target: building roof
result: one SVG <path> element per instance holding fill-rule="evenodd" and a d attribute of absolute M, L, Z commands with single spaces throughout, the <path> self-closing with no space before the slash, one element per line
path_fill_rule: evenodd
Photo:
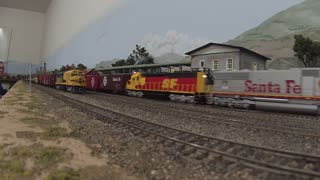
<path fill-rule="evenodd" d="M 136 65 L 122 66 L 112 67 L 108 67 L 102 68 L 104 67 L 98 68 L 96 67 L 95 69 L 98 71 L 112 70 L 127 69 L 134 69 L 143 68 L 160 67 L 170 66 L 181 65 L 191 65 L 191 62 L 187 61 L 185 62 L 168 63 L 158 64 L 146 64 Z"/>
<path fill-rule="evenodd" d="M 191 51 L 186 53 L 186 55 L 192 55 L 192 54 L 201 50 L 209 47 L 214 45 L 226 47 L 235 48 L 240 49 L 240 51 L 243 51 L 257 56 L 263 58 L 267 60 L 269 60 L 271 59 L 267 57 L 255 52 L 250 50 L 243 47 L 231 45 L 225 44 L 213 43 L 209 43 L 205 45 L 195 49 Z"/>

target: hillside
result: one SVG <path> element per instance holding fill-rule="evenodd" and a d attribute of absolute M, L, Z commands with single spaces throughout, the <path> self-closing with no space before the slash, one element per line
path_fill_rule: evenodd
<path fill-rule="evenodd" d="M 292 49 L 294 42 L 293 34 L 302 34 L 311 38 L 315 40 L 320 40 L 320 0 L 306 0 L 299 4 L 289 8 L 275 15 L 267 20 L 257 27 L 250 30 L 240 35 L 233 40 L 228 42 L 229 44 L 238 45 L 245 47 L 258 52 L 271 58 L 289 57 L 293 57 L 294 53 Z"/>

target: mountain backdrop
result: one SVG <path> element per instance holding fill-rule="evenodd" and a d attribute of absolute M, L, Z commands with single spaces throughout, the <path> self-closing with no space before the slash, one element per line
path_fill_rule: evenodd
<path fill-rule="evenodd" d="M 314 40 L 320 40 L 320 0 L 306 0 L 301 3 L 297 5 L 291 7 L 279 13 L 268 19 L 259 26 L 248 31 L 243 33 L 233 40 L 226 42 L 229 44 L 242 46 L 257 52 L 274 59 L 285 57 L 294 57 L 293 47 L 295 34 L 302 34 Z"/>

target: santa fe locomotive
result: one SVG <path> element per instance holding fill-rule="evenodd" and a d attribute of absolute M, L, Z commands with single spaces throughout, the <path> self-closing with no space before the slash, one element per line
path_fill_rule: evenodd
<path fill-rule="evenodd" d="M 213 104 L 223 106 L 249 108 L 254 108 L 263 110 L 286 111 L 298 113 L 319 114 L 320 98 L 320 69 L 315 69 L 308 69 L 273 70 L 257 71 L 220 72 L 216 73 L 214 90 L 211 94 Z"/>

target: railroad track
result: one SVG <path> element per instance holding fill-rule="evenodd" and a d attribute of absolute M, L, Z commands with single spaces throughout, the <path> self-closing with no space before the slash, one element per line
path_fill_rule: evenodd
<path fill-rule="evenodd" d="M 230 112 L 236 112 L 241 114 L 244 115 L 252 117 L 253 116 L 257 116 L 261 118 L 282 118 L 289 119 L 292 121 L 302 121 L 307 120 L 310 122 L 320 123 L 320 120 L 318 116 L 310 115 L 291 114 L 285 113 L 281 113 L 265 111 L 252 110 L 248 110 L 235 108 L 229 108 L 217 106 L 207 105 L 200 105 L 184 103 L 174 102 L 170 101 L 166 101 L 166 106 L 169 107 L 176 108 L 176 104 L 182 105 L 185 110 L 198 111 L 196 112 L 207 113 L 215 113 L 230 114 Z M 107 97 L 112 97 L 116 98 L 121 97 L 129 99 L 134 99 L 132 98 L 134 97 L 123 96 L 112 94 L 96 92 L 90 91 L 86 91 L 91 94 L 96 94 L 103 95 Z M 156 100 L 152 99 L 143 99 L 144 104 L 147 100 L 148 101 L 153 104 L 163 105 L 163 101 Z M 134 98 L 136 100 L 134 101 L 138 101 L 143 100 L 138 98 Z"/>
<path fill-rule="evenodd" d="M 303 128 L 292 127 L 277 125 L 272 125 L 264 123 L 251 122 L 247 122 L 247 116 L 244 117 L 229 113 L 228 114 L 224 113 L 206 113 L 194 111 L 191 109 L 186 109 L 180 110 L 175 107 L 161 105 L 161 106 L 156 105 L 149 103 L 141 103 L 129 101 L 107 95 L 101 94 L 97 94 L 99 98 L 107 98 L 117 103 L 120 103 L 134 107 L 139 107 L 152 112 L 165 112 L 166 114 L 177 115 L 178 112 L 180 117 L 187 118 L 191 118 L 200 121 L 222 124 L 232 126 L 250 128 L 266 131 L 276 132 L 281 133 L 294 135 L 305 136 L 315 138 L 320 138 L 320 130 L 315 130 Z M 238 120 L 239 116 L 245 119 L 243 120 Z"/>
<path fill-rule="evenodd" d="M 169 145 L 174 146 L 176 150 L 185 156 L 190 156 L 198 160 L 203 160 L 208 158 L 212 154 L 217 155 L 223 159 L 229 161 L 253 168 L 259 171 L 266 172 L 270 175 L 283 175 L 291 179 L 299 179 L 320 178 L 320 156 L 315 156 L 306 154 L 283 151 L 238 143 L 216 138 L 207 137 L 176 129 L 149 122 L 108 110 L 104 108 L 88 103 L 63 95 L 61 93 L 51 89 L 38 86 L 35 86 L 39 89 L 55 98 L 65 102 L 76 108 L 83 110 L 83 112 L 94 114 L 99 120 L 112 123 L 119 128 L 125 128 L 131 131 L 134 135 L 144 137 L 152 136 L 160 139 L 162 143 Z"/>

